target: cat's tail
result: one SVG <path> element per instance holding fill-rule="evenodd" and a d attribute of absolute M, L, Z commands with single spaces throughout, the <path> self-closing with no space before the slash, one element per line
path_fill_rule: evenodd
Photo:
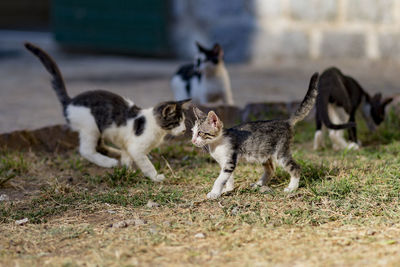
<path fill-rule="evenodd" d="M 300 106 L 296 111 L 289 119 L 289 123 L 293 126 L 298 122 L 304 119 L 308 114 L 313 107 L 318 93 L 319 74 L 317 72 L 312 75 L 312 76 L 310 80 L 309 88 L 303 100 L 300 105 Z"/>
<path fill-rule="evenodd" d="M 37 57 L 38 57 L 46 69 L 52 76 L 52 86 L 56 93 L 58 98 L 62 105 L 64 109 L 70 103 L 71 99 L 68 95 L 66 89 L 64 81 L 60 71 L 57 65 L 53 59 L 44 51 L 40 48 L 28 42 L 27 41 L 24 45 L 27 49 Z"/>
<path fill-rule="evenodd" d="M 334 124 L 330 119 L 328 111 L 329 100 L 329 96 L 328 96 L 324 94 L 319 94 L 318 97 L 316 107 L 317 108 L 316 115 L 323 123 L 328 129 L 339 130 L 348 128 L 352 127 L 356 127 L 354 122 L 350 122 L 342 124 Z"/>

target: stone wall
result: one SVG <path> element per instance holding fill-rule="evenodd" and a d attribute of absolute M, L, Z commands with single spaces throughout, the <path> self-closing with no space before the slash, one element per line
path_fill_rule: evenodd
<path fill-rule="evenodd" d="M 181 57 L 191 58 L 195 52 L 194 40 L 210 45 L 215 42 L 220 42 L 225 49 L 227 61 L 239 61 L 262 62 L 279 59 L 291 58 L 298 59 L 341 58 L 391 59 L 400 60 L 400 0 L 172 0 L 172 37 L 176 53 Z"/>

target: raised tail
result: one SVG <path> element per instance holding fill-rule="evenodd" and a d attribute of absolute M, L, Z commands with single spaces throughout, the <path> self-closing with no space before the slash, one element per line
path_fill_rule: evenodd
<path fill-rule="evenodd" d="M 308 114 L 314 105 L 318 92 L 318 87 L 319 75 L 316 71 L 312 76 L 310 80 L 309 88 L 302 102 L 301 102 L 300 106 L 296 111 L 289 119 L 289 123 L 293 126 L 299 121 L 303 120 Z"/>
<path fill-rule="evenodd" d="M 71 100 L 67 93 L 64 81 L 60 71 L 54 60 L 44 51 L 40 48 L 28 42 L 27 41 L 24 45 L 27 49 L 37 57 L 38 57 L 46 69 L 52 76 L 52 86 L 56 93 L 58 98 L 62 105 L 64 110 Z"/>

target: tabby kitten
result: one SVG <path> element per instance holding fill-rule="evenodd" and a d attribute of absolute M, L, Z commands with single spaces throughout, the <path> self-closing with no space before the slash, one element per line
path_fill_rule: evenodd
<path fill-rule="evenodd" d="M 356 80 L 349 76 L 345 75 L 337 68 L 331 67 L 326 70 L 321 74 L 319 83 L 318 96 L 316 102 L 316 131 L 314 139 L 314 149 L 318 149 L 323 146 L 323 139 L 322 126 L 325 125 L 329 130 L 329 136 L 333 145 L 333 149 L 337 150 L 342 149 L 358 149 L 360 145 L 357 138 L 356 123 L 355 119 L 357 110 L 361 105 L 361 112 L 370 130 L 374 131 L 379 124 L 384 120 L 386 107 L 394 98 L 382 99 L 382 95 L 378 93 L 371 97 L 361 86 Z M 348 129 L 349 143 L 344 138 L 344 129 Z"/>
<path fill-rule="evenodd" d="M 121 164 L 130 167 L 133 160 L 145 175 L 154 181 L 161 181 L 166 177 L 162 174 L 158 174 L 155 168 L 146 155 L 161 143 L 167 134 L 178 135 L 183 134 L 185 130 L 185 120 L 183 109 L 188 108 L 189 100 L 174 102 L 163 102 L 151 108 L 141 109 L 131 101 L 113 93 L 101 90 L 88 91 L 71 98 L 67 93 L 63 78 L 55 62 L 46 52 L 30 43 L 25 43 L 25 47 L 37 57 L 52 76 L 52 85 L 63 108 L 64 116 L 71 129 L 79 133 L 80 143 L 79 150 L 81 155 L 89 161 L 102 167 L 110 168 L 118 165 L 118 160 L 111 158 L 99 153 L 96 149 L 98 143 L 107 151 L 120 156 Z M 104 140 L 108 141 L 120 149 L 104 145 Z"/>
<path fill-rule="evenodd" d="M 251 162 L 259 162 L 263 164 L 264 168 L 264 173 L 255 185 L 261 186 L 266 185 L 270 180 L 274 172 L 274 163 L 277 163 L 290 173 L 291 179 L 289 185 L 285 188 L 284 192 L 291 192 L 297 189 L 299 185 L 300 173 L 300 167 L 294 160 L 291 154 L 290 147 L 293 135 L 293 129 L 295 124 L 305 118 L 313 106 L 317 95 L 318 73 L 315 73 L 311 78 L 308 90 L 304 99 L 295 113 L 289 119 L 283 120 L 256 121 L 242 124 L 229 129 L 224 129 L 222 122 L 214 112 L 210 111 L 207 115 L 197 108 L 194 108 L 196 119 L 193 129 L 192 143 L 199 147 L 206 147 L 209 151 L 211 155 L 219 164 L 221 168 L 220 174 L 216 180 L 210 193 L 206 194 L 208 199 L 217 199 L 222 193 L 230 191 L 234 189 L 234 182 L 233 173 L 240 158 L 243 158 Z"/>
<path fill-rule="evenodd" d="M 232 94 L 229 75 L 224 63 L 223 56 L 224 53 L 222 48 L 219 44 L 215 44 L 212 49 L 208 49 L 197 43 L 196 43 L 199 53 L 195 60 L 195 64 L 189 64 L 181 66 L 171 80 L 171 87 L 176 100 L 181 100 L 191 98 L 196 103 L 202 105 L 221 101 L 225 104 L 234 105 Z"/>

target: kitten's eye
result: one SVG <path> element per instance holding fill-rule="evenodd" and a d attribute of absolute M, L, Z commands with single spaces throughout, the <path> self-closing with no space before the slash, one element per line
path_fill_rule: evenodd
<path fill-rule="evenodd" d="M 199 136 L 204 137 L 205 133 L 201 131 L 199 131 L 198 134 Z"/>

